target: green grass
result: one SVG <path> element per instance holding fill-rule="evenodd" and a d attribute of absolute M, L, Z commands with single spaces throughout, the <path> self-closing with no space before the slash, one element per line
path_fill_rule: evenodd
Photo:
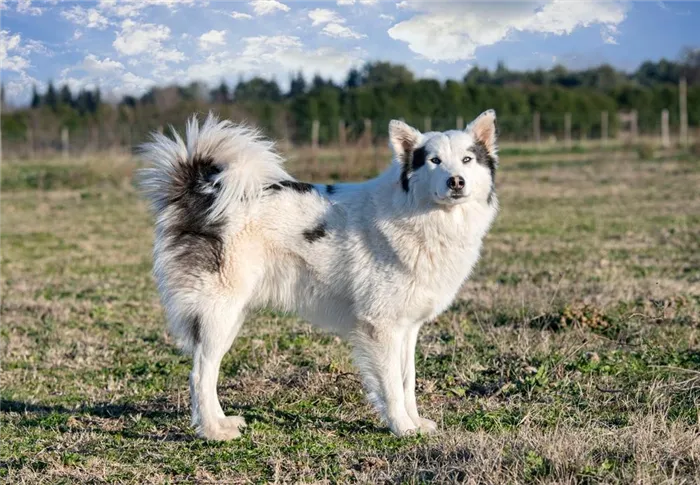
<path fill-rule="evenodd" d="M 2 226 L 2 348 L 0 448 L 0 477 L 11 483 L 138 483 L 192 481 L 226 483 L 307 482 L 416 483 L 439 482 L 510 483 L 647 483 L 700 481 L 700 192 L 700 161 L 686 156 L 640 162 L 633 152 L 503 156 L 498 181 L 502 212 L 486 241 L 479 267 L 452 308 L 421 331 L 417 363 L 420 412 L 440 423 L 440 435 L 398 439 L 392 436 L 366 404 L 346 346 L 292 316 L 264 310 L 250 318 L 222 366 L 220 397 L 227 413 L 243 415 L 250 425 L 239 440 L 213 444 L 196 438 L 189 426 L 188 358 L 180 355 L 165 332 L 163 316 L 150 273 L 152 222 L 132 180 L 135 162 L 125 159 L 11 161 L 3 163 Z M 342 173 L 358 179 L 377 170 L 375 161 L 344 168 L 341 157 L 317 164 L 301 156 L 289 164 L 294 175 L 325 182 Z"/>

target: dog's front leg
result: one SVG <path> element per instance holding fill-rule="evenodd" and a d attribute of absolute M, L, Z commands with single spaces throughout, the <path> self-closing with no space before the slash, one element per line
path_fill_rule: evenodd
<path fill-rule="evenodd" d="M 420 431 L 424 433 L 431 433 L 437 431 L 437 424 L 432 420 L 420 417 L 418 411 L 415 393 L 416 376 L 415 367 L 415 352 L 418 334 L 420 329 L 420 324 L 416 324 L 408 329 L 404 337 L 402 344 L 402 367 L 404 395 L 406 411 Z"/>
<path fill-rule="evenodd" d="M 373 403 L 394 434 L 401 436 L 412 434 L 420 431 L 407 412 L 405 404 L 404 386 L 402 372 L 403 363 L 402 348 L 406 328 L 399 328 L 389 325 L 375 325 L 364 322 L 359 324 L 353 337 L 355 363 L 358 367 L 362 376 L 369 400 Z"/>

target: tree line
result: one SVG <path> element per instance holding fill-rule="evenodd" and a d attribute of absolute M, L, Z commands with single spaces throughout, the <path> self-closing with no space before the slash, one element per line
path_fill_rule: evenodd
<path fill-rule="evenodd" d="M 640 132 L 658 132 L 660 111 L 669 108 L 671 127 L 678 127 L 679 79 L 686 78 L 688 85 L 688 113 L 690 126 L 700 126 L 700 49 L 688 49 L 679 61 L 647 61 L 630 74 L 607 65 L 581 70 L 569 70 L 559 65 L 547 70 L 514 71 L 499 63 L 494 70 L 474 67 L 460 80 L 441 81 L 418 78 L 405 66 L 384 62 L 373 62 L 349 71 L 343 84 L 316 75 L 309 82 L 300 72 L 290 76 L 289 87 L 285 92 L 276 81 L 257 77 L 247 80 L 240 79 L 233 87 L 223 81 L 212 89 L 197 81 L 185 86 L 154 87 L 140 97 L 126 96 L 117 103 L 106 103 L 98 89 L 72 93 L 68 86 L 57 88 L 51 82 L 43 94 L 34 89 L 29 107 L 2 114 L 2 132 L 4 140 L 22 140 L 30 128 L 38 136 L 55 136 L 64 126 L 73 132 L 90 129 L 102 133 L 116 143 L 130 144 L 140 142 L 147 132 L 169 124 L 180 126 L 192 112 L 218 111 L 223 117 L 254 122 L 272 137 L 288 139 L 295 143 L 309 143 L 313 120 L 320 121 L 319 139 L 321 143 L 338 142 L 339 122 L 343 121 L 350 138 L 363 134 L 365 119 L 371 119 L 374 137 L 385 137 L 388 121 L 399 117 L 423 130 L 428 118 L 433 129 L 453 129 L 458 115 L 467 121 L 489 107 L 497 110 L 502 135 L 511 139 L 525 139 L 531 137 L 533 113 L 540 112 L 542 134 L 562 133 L 564 113 L 572 113 L 573 134 L 594 138 L 600 136 L 601 112 L 637 111 Z M 610 116 L 611 135 L 617 128 L 615 116 Z"/>

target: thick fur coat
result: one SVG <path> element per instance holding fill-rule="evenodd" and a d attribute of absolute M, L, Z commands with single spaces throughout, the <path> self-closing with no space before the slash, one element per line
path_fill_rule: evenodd
<path fill-rule="evenodd" d="M 296 312 L 309 322 L 348 338 L 369 399 L 396 435 L 435 431 L 436 423 L 419 415 L 415 395 L 415 348 L 420 325 L 435 318 L 449 306 L 476 264 L 484 237 L 498 210 L 494 179 L 497 163 L 495 113 L 487 110 L 462 131 L 422 133 L 400 121 L 391 121 L 389 128 L 394 160 L 382 175 L 361 184 L 312 185 L 294 180 L 282 167 L 282 160 L 271 144 L 252 129 L 209 116 L 201 127 L 195 117 L 187 125 L 186 142 L 173 131 L 173 139 L 157 133 L 142 151 L 151 166 L 143 171 L 143 186 L 152 204 L 156 219 L 154 272 L 172 334 L 194 359 L 190 380 L 193 424 L 202 438 L 222 440 L 237 437 L 245 423 L 241 417 L 226 417 L 216 395 L 220 361 L 231 346 L 248 312 L 263 307 Z"/>

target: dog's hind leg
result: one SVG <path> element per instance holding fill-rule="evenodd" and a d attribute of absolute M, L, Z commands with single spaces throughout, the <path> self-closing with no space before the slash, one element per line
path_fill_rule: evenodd
<path fill-rule="evenodd" d="M 239 330 L 244 318 L 240 305 L 232 304 L 215 306 L 200 317 L 198 332 L 198 341 L 195 345 L 193 360 L 193 367 L 190 377 L 190 386 L 192 405 L 192 420 L 198 435 L 206 439 L 219 440 L 228 440 L 240 436 L 240 428 L 245 426 L 244 418 L 237 416 L 225 417 L 217 396 L 217 382 L 222 358 L 229 349 Z"/>
<path fill-rule="evenodd" d="M 415 352 L 420 325 L 416 324 L 408 329 L 405 334 L 402 344 L 402 369 L 404 396 L 406 411 L 416 426 L 424 433 L 431 433 L 437 430 L 437 424 L 433 421 L 419 416 L 415 393 L 415 381 L 416 377 L 415 366 Z"/>
<path fill-rule="evenodd" d="M 351 338 L 353 342 L 355 362 L 359 369 L 362 376 L 369 400 L 373 403 L 394 434 L 398 436 L 403 436 L 421 431 L 406 411 L 402 370 L 402 347 L 404 335 L 407 329 L 398 329 L 387 326 L 375 326 L 363 321 L 357 327 Z"/>

